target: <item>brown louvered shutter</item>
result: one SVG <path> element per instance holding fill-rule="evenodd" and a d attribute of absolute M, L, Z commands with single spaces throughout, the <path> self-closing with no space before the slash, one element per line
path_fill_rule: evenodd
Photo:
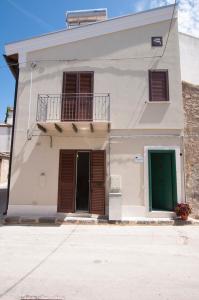
<path fill-rule="evenodd" d="M 76 180 L 75 176 L 76 172 L 76 151 L 70 150 L 60 150 L 59 174 L 59 182 L 58 203 L 58 212 L 74 212 L 75 208 L 75 188 Z"/>
<path fill-rule="evenodd" d="M 90 121 L 92 120 L 93 102 L 93 73 L 91 72 L 81 72 L 83 73 L 79 73 L 79 92 L 80 94 L 78 110 L 78 119 L 81 120 L 85 120 Z"/>
<path fill-rule="evenodd" d="M 68 73 L 70 72 L 64 72 L 63 75 L 62 97 L 62 106 L 61 117 L 61 121 L 74 121 L 76 118 L 76 103 L 77 103 L 76 99 L 78 91 L 78 74 L 74 72 Z"/>
<path fill-rule="evenodd" d="M 152 101 L 169 101 L 169 93 L 168 74 L 168 70 L 149 70 L 149 100 Z"/>
<path fill-rule="evenodd" d="M 91 194 L 90 209 L 91 213 L 95 214 L 104 215 L 105 213 L 105 178 L 106 174 L 105 169 L 105 151 L 101 150 L 96 150 L 91 152 Z"/>
<path fill-rule="evenodd" d="M 63 72 L 62 102 L 62 106 L 61 119 L 63 121 L 92 121 L 93 115 L 93 72 Z"/>

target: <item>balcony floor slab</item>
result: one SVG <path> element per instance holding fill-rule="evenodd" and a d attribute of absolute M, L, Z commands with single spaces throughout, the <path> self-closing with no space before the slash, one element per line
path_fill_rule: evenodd
<path fill-rule="evenodd" d="M 82 121 L 66 122 L 49 121 L 45 122 L 37 122 L 37 125 L 40 125 L 40 129 L 42 126 L 46 131 L 46 133 L 53 135 L 64 135 L 62 136 L 74 134 L 75 135 L 85 136 L 89 135 L 94 136 L 95 134 L 97 135 L 104 136 L 108 135 L 108 133 L 110 129 L 110 122 L 104 121 L 97 122 L 93 121 L 87 122 L 89 121 Z"/>

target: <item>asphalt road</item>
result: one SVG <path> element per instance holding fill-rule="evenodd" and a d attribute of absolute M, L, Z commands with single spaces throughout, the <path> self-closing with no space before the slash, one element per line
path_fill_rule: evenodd
<path fill-rule="evenodd" d="M 0 299 L 10 300 L 28 296 L 34 297 L 33 299 L 106 300 L 143 300 L 154 300 L 158 299 L 165 300 L 199 300 L 199 226 L 194 226 L 139 226 L 95 225 L 63 225 L 59 227 L 13 226 L 0 226 Z"/>
<path fill-rule="evenodd" d="M 2 188 L 0 185 L 0 215 L 2 215 L 6 212 L 7 202 L 7 188 Z"/>

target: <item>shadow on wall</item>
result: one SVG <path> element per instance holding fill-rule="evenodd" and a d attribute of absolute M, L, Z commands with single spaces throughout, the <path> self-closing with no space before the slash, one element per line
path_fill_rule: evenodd
<path fill-rule="evenodd" d="M 132 30 L 123 31 L 122 34 L 115 33 L 98 37 L 94 39 L 89 39 L 89 48 L 87 39 L 82 41 L 70 43 L 71 44 L 54 47 L 49 48 L 47 53 L 45 49 L 34 54 L 34 60 L 45 60 L 46 62 L 38 62 L 39 67 L 38 70 L 37 79 L 33 78 L 34 82 L 41 81 L 44 76 L 46 81 L 52 78 L 57 78 L 56 75 L 60 73 L 60 71 L 52 73 L 45 74 L 45 64 L 49 69 L 51 66 L 50 60 L 56 59 L 74 60 L 70 62 L 62 62 L 62 67 L 67 69 L 78 70 L 82 68 L 89 71 L 93 68 L 88 64 L 80 67 L 81 61 L 75 61 L 75 59 L 85 60 L 84 64 L 87 59 L 95 61 L 104 57 L 107 58 L 111 55 L 114 54 L 116 58 L 121 57 L 129 57 L 128 53 L 131 53 L 130 49 L 133 48 L 135 53 L 129 56 L 140 57 L 140 63 L 143 64 L 143 56 L 148 56 L 148 53 L 151 52 L 151 57 L 161 54 L 161 49 L 152 49 L 150 45 L 150 38 L 155 29 L 157 31 L 156 25 L 153 25 L 145 27 L 143 35 L 143 28 L 136 28 L 131 35 Z M 96 69 L 96 72 L 114 73 L 117 75 L 138 76 L 139 72 L 135 74 L 135 71 L 131 71 L 128 65 L 130 61 L 126 60 L 127 68 L 123 70 L 120 69 L 120 60 L 112 62 L 111 60 L 111 65 L 118 63 L 118 68 L 109 67 L 107 68 L 100 68 Z M 22 78 L 21 90 L 19 86 L 18 96 L 22 92 L 27 83 L 31 83 L 28 74 L 24 74 L 29 78 L 23 82 Z M 166 35 L 168 31 L 167 26 L 163 26 L 160 30 L 162 36 Z M 148 46 L 144 49 L 143 53 L 139 53 L 142 45 L 146 44 L 146 39 L 148 39 Z M 48 91 L 37 91 L 40 93 L 50 93 L 50 86 Z M 32 60 L 31 55 L 27 60 Z M 136 60 L 131 60 L 131 62 L 136 62 Z M 98 61 L 99 65 L 103 64 L 99 61 Z M 59 63 L 58 62 L 57 67 L 59 68 Z M 60 85 L 60 93 L 62 89 Z M 79 63 L 79 66 L 74 66 Z M 110 60 L 106 62 L 109 64 Z M 133 35 L 133 38 L 129 38 Z M 104 48 L 103 45 L 107 45 Z"/>
<path fill-rule="evenodd" d="M 45 188 L 47 181 L 51 180 L 57 183 L 57 177 L 56 175 L 58 171 L 54 169 L 55 159 L 52 159 L 53 153 L 50 147 L 50 141 L 49 136 L 38 136 L 37 140 L 32 141 L 26 141 L 20 151 L 19 154 L 14 157 L 14 161 L 12 165 L 11 192 L 11 198 L 12 202 L 20 196 L 20 204 L 35 204 L 40 203 L 45 205 L 46 202 L 51 205 L 53 200 L 53 195 Z M 45 176 L 41 178 L 41 174 L 45 172 L 50 176 Z M 54 174 L 54 177 L 49 175 L 50 174 Z M 48 149 L 48 155 L 46 155 Z"/>
<path fill-rule="evenodd" d="M 133 100 L 136 101 L 135 105 L 135 109 L 134 109 L 130 118 L 127 124 L 126 128 L 133 128 L 140 123 L 157 123 L 161 121 L 166 111 L 164 112 L 162 116 L 157 122 L 155 118 L 154 119 L 153 108 L 151 107 L 149 112 L 148 106 L 147 108 L 148 103 L 147 103 L 149 95 L 148 76 L 148 72 L 144 71 L 142 71 L 142 77 L 139 84 L 140 85 L 135 88 L 139 91 L 140 96 L 136 99 Z M 159 61 L 161 59 L 153 58 L 148 64 L 147 69 L 155 69 L 158 67 Z M 147 120 L 147 121 L 144 120 L 148 119 Z M 137 76 L 137 71 L 136 74 Z"/>
<path fill-rule="evenodd" d="M 119 140 L 119 139 L 112 141 L 111 146 L 111 162 L 112 168 L 118 168 L 118 172 L 122 177 L 122 186 L 126 186 L 125 190 L 123 190 L 124 198 L 124 204 L 126 201 L 125 196 L 125 192 L 128 199 L 129 193 L 131 194 L 134 190 L 134 197 L 133 201 L 134 205 L 144 205 L 144 191 L 143 187 L 144 181 L 144 163 L 138 163 L 134 161 L 134 157 L 139 153 L 142 153 L 144 147 L 144 143 L 141 137 L 139 140 L 135 139 L 134 140 L 130 139 L 125 139 Z M 131 204 L 127 202 L 128 206 Z"/>
<path fill-rule="evenodd" d="M 155 105 L 152 103 L 146 103 L 144 110 L 141 117 L 140 118 L 139 123 L 143 124 L 152 123 L 161 123 L 169 107 L 169 105 L 168 103 L 164 103 L 163 105 L 160 103 L 156 103 Z"/>
<path fill-rule="evenodd" d="M 48 54 L 51 59 L 58 59 L 56 58 L 72 60 L 77 59 L 93 59 L 103 57 L 108 57 L 111 53 L 116 53 L 116 58 L 120 55 L 126 56 L 126 50 L 131 49 L 129 48 L 135 49 L 134 52 L 133 57 L 139 57 L 148 56 L 149 50 L 151 50 L 153 56 L 161 53 L 163 49 L 151 49 L 151 37 L 157 30 L 157 24 L 151 24 L 151 25 L 137 28 L 133 29 L 124 30 L 121 35 L 117 32 L 97 37 L 74 42 L 66 45 L 61 45 L 49 48 L 48 49 Z M 163 37 L 167 35 L 170 23 L 168 20 L 166 27 L 165 25 L 159 27 L 159 35 L 163 36 Z M 34 54 L 34 59 L 46 59 L 46 49 L 41 50 Z M 148 41 L 148 45 L 147 49 L 141 46 L 147 43 Z M 139 51 L 143 48 L 142 52 Z M 175 26 L 174 22 L 172 26 Z"/>

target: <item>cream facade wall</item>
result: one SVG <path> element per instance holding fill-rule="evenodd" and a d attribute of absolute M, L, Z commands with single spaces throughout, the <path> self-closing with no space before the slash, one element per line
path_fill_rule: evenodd
<path fill-rule="evenodd" d="M 147 131 L 137 132 L 130 131 L 127 136 L 125 136 L 114 134 L 111 140 L 110 146 L 111 150 L 110 163 L 111 161 L 111 175 L 120 175 L 121 185 L 121 191 L 117 195 L 113 193 L 109 197 L 115 198 L 115 204 L 119 203 L 120 206 L 121 220 L 128 220 L 133 217 L 140 217 L 148 216 L 152 217 L 159 216 L 166 217 L 174 215 L 168 212 L 149 212 L 149 204 L 148 167 L 148 150 L 175 150 L 177 175 L 177 201 L 182 203 L 184 196 L 184 187 L 182 173 L 183 175 L 183 158 L 181 154 L 182 148 L 182 141 L 180 135 L 179 137 L 176 131 L 174 135 L 171 131 L 164 132 L 163 136 L 157 135 L 156 137 L 157 132 L 152 131 L 146 132 Z M 139 157 L 139 159 L 135 158 Z"/>
<path fill-rule="evenodd" d="M 170 22 L 167 21 L 110 34 L 69 44 L 45 49 L 27 54 L 27 61 L 35 62 L 36 66 L 32 68 L 30 63 L 22 64 L 20 68 L 14 145 L 9 213 L 15 213 L 27 205 L 32 212 L 43 214 L 47 212 L 51 214 L 56 213 L 58 188 L 59 149 L 107 149 L 107 188 L 106 215 L 109 210 L 109 175 L 121 175 L 120 211 L 123 219 L 138 215 L 148 215 L 144 169 L 145 162 L 139 164 L 134 162 L 133 157 L 139 153 L 144 157 L 145 147 L 152 146 L 176 147 L 176 151 L 180 152 L 180 140 L 179 136 L 183 127 L 183 122 L 179 52 L 177 25 L 177 21 L 174 19 L 164 56 L 161 57 L 164 47 L 158 48 L 151 48 L 151 36 L 163 36 L 164 46 L 166 42 Z M 92 134 L 88 132 L 76 134 L 72 131 L 62 135 L 54 132 L 50 134 L 54 137 L 44 136 L 36 128 L 37 99 L 39 94 L 60 94 L 62 90 L 62 79 L 64 71 L 94 71 L 94 93 L 110 93 L 111 101 L 111 131 L 109 135 L 104 132 L 96 132 Z M 169 69 L 169 85 L 170 101 L 166 103 L 149 103 L 148 69 Z M 183 179 L 181 167 L 179 171 L 179 186 L 182 186 Z M 151 137 L 166 132 L 170 137 Z M 112 138 L 114 134 L 124 137 L 121 142 L 119 138 Z M 137 130 L 145 135 L 142 137 L 136 137 Z M 135 138 L 125 138 L 129 135 L 135 135 Z M 172 137 L 173 132 L 178 137 Z M 148 134 L 148 138 L 143 137 Z"/>
<path fill-rule="evenodd" d="M 27 60 L 36 62 L 37 66 L 32 72 L 32 83 L 31 98 L 32 102 L 31 113 L 31 121 L 34 125 L 36 114 L 36 105 L 38 93 L 43 94 L 60 94 L 62 90 L 63 71 L 94 71 L 94 93 L 111 93 L 111 114 L 112 128 L 118 128 L 122 129 L 131 128 L 152 128 L 156 129 L 173 128 L 182 128 L 183 121 L 180 71 L 179 58 L 179 51 L 177 27 L 177 21 L 173 23 L 173 27 L 170 34 L 166 52 L 162 58 L 156 57 L 162 55 L 163 47 L 159 48 L 151 48 L 151 36 L 159 35 L 163 37 L 165 45 L 170 21 L 141 27 L 86 40 L 33 52 L 27 55 Z M 170 103 L 157 104 L 148 103 L 149 98 L 148 83 L 148 69 L 169 69 Z M 30 94 L 30 67 L 27 65 L 20 77 L 20 84 L 23 89 L 23 97 L 28 105 Z M 58 61 L 56 60 L 70 60 L 68 61 Z"/>
<path fill-rule="evenodd" d="M 11 195 L 12 204 L 19 205 L 27 205 L 35 207 L 39 205 L 48 206 L 54 206 L 54 214 L 57 210 L 58 186 L 59 158 L 59 149 L 80 149 L 94 150 L 107 149 L 107 142 L 106 138 L 98 136 L 92 137 L 83 136 L 75 137 L 71 131 L 71 136 L 53 136 L 52 139 L 48 136 L 34 136 L 31 141 L 24 142 L 26 136 L 19 138 L 15 144 L 15 147 L 20 151 L 15 151 L 15 158 L 13 162 Z M 35 133 L 39 135 L 39 132 Z"/>

